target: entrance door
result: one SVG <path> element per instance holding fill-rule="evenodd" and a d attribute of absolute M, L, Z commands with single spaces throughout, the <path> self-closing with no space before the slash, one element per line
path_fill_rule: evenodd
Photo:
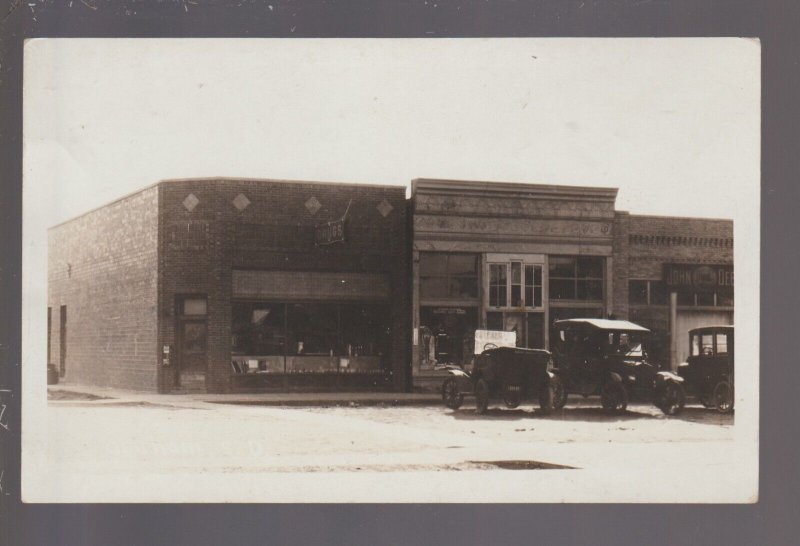
<path fill-rule="evenodd" d="M 205 296 L 200 297 L 192 296 L 180 298 L 178 302 L 180 313 L 177 317 L 176 331 L 177 335 L 177 366 L 178 370 L 176 381 L 178 387 L 188 390 L 205 390 L 205 376 L 207 364 L 207 305 Z"/>
<path fill-rule="evenodd" d="M 60 353 L 59 356 L 59 375 L 64 378 L 66 370 L 67 344 L 67 306 L 63 304 L 60 308 L 60 335 L 59 339 L 60 343 L 59 348 Z"/>
<path fill-rule="evenodd" d="M 518 312 L 507 312 L 503 314 L 503 330 L 508 331 L 515 331 L 517 335 L 517 346 L 531 348 L 544 348 L 544 324 L 543 313 L 537 312 L 530 312 L 526 313 Z"/>

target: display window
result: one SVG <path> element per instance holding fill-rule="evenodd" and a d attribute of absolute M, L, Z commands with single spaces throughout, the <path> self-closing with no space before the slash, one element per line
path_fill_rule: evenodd
<path fill-rule="evenodd" d="M 232 312 L 232 364 L 234 373 L 382 373 L 387 366 L 391 345 L 391 319 L 389 307 L 381 304 L 300 302 L 287 303 L 265 302 L 234 302 Z"/>

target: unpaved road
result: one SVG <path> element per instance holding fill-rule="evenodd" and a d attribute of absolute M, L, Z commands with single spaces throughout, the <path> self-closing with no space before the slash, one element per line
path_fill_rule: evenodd
<path fill-rule="evenodd" d="M 46 440 L 33 464 L 22 471 L 26 500 L 113 501 L 257 501 L 286 502 L 355 500 L 372 501 L 537 501 L 592 500 L 599 501 L 678 500 L 701 493 L 709 500 L 723 500 L 742 494 L 728 453 L 734 440 L 733 416 L 724 416 L 697 406 L 688 406 L 681 416 L 667 418 L 650 406 L 636 405 L 624 416 L 606 416 L 593 402 L 573 401 L 563 411 L 544 416 L 529 406 L 514 410 L 494 408 L 486 416 L 478 416 L 469 402 L 457 412 L 441 407 L 325 407 L 291 408 L 182 402 L 158 403 L 158 399 L 62 399 L 48 402 Z"/>

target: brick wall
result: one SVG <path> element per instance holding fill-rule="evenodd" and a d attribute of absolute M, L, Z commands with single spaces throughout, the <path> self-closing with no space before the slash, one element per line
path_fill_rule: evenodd
<path fill-rule="evenodd" d="M 633 215 L 618 211 L 615 223 L 614 262 L 614 312 L 618 318 L 626 318 L 653 330 L 653 351 L 657 360 L 666 365 L 670 360 L 670 305 L 629 305 L 628 292 L 628 281 L 632 279 L 649 280 L 662 280 L 664 263 L 719 264 L 733 264 L 733 224 L 731 220 Z"/>
<path fill-rule="evenodd" d="M 65 305 L 67 309 L 66 380 L 78 383 L 144 390 L 156 390 L 157 329 L 156 325 L 158 188 L 150 187 L 50 229 L 48 233 L 48 305 L 52 312 L 50 362 L 59 365 L 60 347 L 60 306 Z"/>
<path fill-rule="evenodd" d="M 405 189 L 399 187 L 225 179 L 165 181 L 161 185 L 161 245 L 163 249 L 159 263 L 162 280 L 160 297 L 162 302 L 161 343 L 175 345 L 174 319 L 176 294 L 208 294 L 209 361 L 206 383 L 209 392 L 230 391 L 230 339 L 232 270 L 236 268 L 299 271 L 339 271 L 383 273 L 390 277 L 393 329 L 393 381 L 395 390 L 405 390 L 407 382 L 409 331 L 407 236 Z M 346 241 L 328 246 L 314 246 L 314 225 L 341 218 L 349 204 Z M 168 369 L 161 373 L 161 390 L 170 390 L 174 378 Z M 241 193 L 250 202 L 243 210 L 237 209 L 233 202 Z M 191 194 L 199 201 L 191 211 L 184 206 L 184 200 Z M 384 199 L 393 209 L 384 217 L 377 208 Z M 305 205 L 313 196 L 320 204 L 314 214 Z"/>

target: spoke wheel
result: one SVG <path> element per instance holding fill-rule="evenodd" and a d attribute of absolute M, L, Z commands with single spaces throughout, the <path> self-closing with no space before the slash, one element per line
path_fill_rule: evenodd
<path fill-rule="evenodd" d="M 550 387 L 552 399 L 552 407 L 557 410 L 563 409 L 567 401 L 567 394 L 563 382 L 559 376 L 554 376 L 550 381 Z"/>
<path fill-rule="evenodd" d="M 521 397 L 519 393 L 511 392 L 506 392 L 503 397 L 503 401 L 508 408 L 513 409 L 517 408 L 521 402 Z"/>
<path fill-rule="evenodd" d="M 714 389 L 713 400 L 718 412 L 723 413 L 729 413 L 733 411 L 734 406 L 733 389 L 731 384 L 727 381 L 722 381 L 718 382 Z"/>
<path fill-rule="evenodd" d="M 489 397 L 489 384 L 483 379 L 479 379 L 476 384 L 475 388 L 476 410 L 478 414 L 484 414 L 488 411 Z"/>
<path fill-rule="evenodd" d="M 601 403 L 604 409 L 610 413 L 621 413 L 626 410 L 628 401 L 628 395 L 624 386 L 619 382 L 612 380 L 608 380 L 601 389 Z"/>
<path fill-rule="evenodd" d="M 456 379 L 451 377 L 444 382 L 442 388 L 442 398 L 445 405 L 449 408 L 455 410 L 459 408 L 463 403 L 464 398 L 463 393 L 460 392 L 457 381 Z"/>
<path fill-rule="evenodd" d="M 672 382 L 668 382 L 661 387 L 657 396 L 656 404 L 665 415 L 675 415 L 681 411 L 685 404 L 685 392 L 681 385 Z"/>

